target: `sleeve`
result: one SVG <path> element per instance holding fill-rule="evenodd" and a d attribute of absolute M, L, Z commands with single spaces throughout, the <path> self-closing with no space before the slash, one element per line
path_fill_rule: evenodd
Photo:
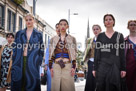
<path fill-rule="evenodd" d="M 84 62 L 86 62 L 88 59 L 87 60 L 88 56 L 87 54 L 89 50 L 88 49 L 89 45 L 90 47 L 91 45 L 90 41 L 93 39 L 88 39 L 86 43 L 86 47 L 84 52 L 83 61 Z"/>
<path fill-rule="evenodd" d="M 17 44 L 19 41 L 18 42 L 20 35 L 19 37 L 19 32 L 17 32 L 15 36 L 15 39 L 13 43 L 12 42 L 13 52 L 12 59 L 14 63 L 14 61 L 16 56 L 17 50 Z"/>
<path fill-rule="evenodd" d="M 49 67 L 51 70 L 54 60 L 55 62 L 55 57 L 53 56 L 52 56 L 50 61 L 49 59 Z"/>
<path fill-rule="evenodd" d="M 1 70 L 1 55 L 4 48 L 3 45 L 0 49 L 0 72 Z"/>
<path fill-rule="evenodd" d="M 50 40 L 48 43 L 48 48 L 46 49 L 45 58 L 45 65 L 49 65 L 50 70 L 52 67 L 53 61 L 54 63 L 55 57 L 53 56 L 52 55 L 51 60 L 49 60 L 49 48 Z"/>
<path fill-rule="evenodd" d="M 73 41 L 75 49 L 76 54 L 77 54 L 78 50 L 77 49 L 77 43 L 75 38 L 74 37 Z M 74 68 L 75 70 L 76 66 L 76 60 L 72 60 L 72 68 Z M 74 55 L 76 56 L 78 55 Z M 77 57 L 75 57 L 75 58 L 76 58 Z"/>
<path fill-rule="evenodd" d="M 78 52 L 76 39 L 74 38 L 73 42 L 74 40 L 75 49 L 76 54 Z"/>
<path fill-rule="evenodd" d="M 121 71 L 126 71 L 126 65 L 125 52 L 125 47 L 123 48 L 120 46 L 126 44 L 124 42 L 124 38 L 122 34 L 120 36 L 120 41 L 119 39 L 120 44 L 119 53 L 120 57 L 120 61 Z"/>
<path fill-rule="evenodd" d="M 49 67 L 51 70 L 53 62 L 55 59 L 55 58 L 56 57 L 52 56 L 50 61 L 48 58 L 49 62 Z M 50 43 L 49 48 L 49 52 L 51 52 L 52 44 L 53 43 L 53 39 L 51 39 L 49 45 Z M 52 53 L 49 53 L 49 58 L 51 54 Z"/>
<path fill-rule="evenodd" d="M 40 47 L 39 52 L 40 60 L 41 64 L 44 56 L 44 48 L 43 37 L 41 33 L 40 42 Z"/>
<path fill-rule="evenodd" d="M 101 50 L 100 52 L 101 48 L 100 50 L 101 47 L 100 42 L 101 44 L 100 39 L 100 34 L 99 34 L 96 41 L 95 48 L 94 59 L 94 63 L 93 70 L 96 71 L 97 71 L 99 60 L 100 62 L 100 56 Z"/>
<path fill-rule="evenodd" d="M 45 57 L 45 65 L 48 65 L 49 63 L 49 45 L 50 41 L 48 41 L 48 46 L 46 50 Z"/>

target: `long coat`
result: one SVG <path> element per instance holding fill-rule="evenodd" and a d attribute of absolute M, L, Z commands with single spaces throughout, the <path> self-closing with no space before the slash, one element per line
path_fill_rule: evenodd
<path fill-rule="evenodd" d="M 41 33 L 35 29 L 34 28 L 30 38 L 29 43 L 29 45 L 27 51 L 27 56 L 25 72 L 25 91 L 41 91 L 40 82 L 40 76 L 39 69 L 43 59 L 44 53 L 43 38 Z M 11 91 L 21 91 L 22 82 L 23 64 L 23 51 L 24 47 L 22 46 L 27 43 L 27 39 L 26 32 L 27 29 L 23 29 L 25 30 L 19 30 L 21 31 L 17 32 L 15 39 L 15 41 L 13 45 L 14 46 L 13 49 L 13 58 L 12 56 L 13 61 L 11 77 Z"/>

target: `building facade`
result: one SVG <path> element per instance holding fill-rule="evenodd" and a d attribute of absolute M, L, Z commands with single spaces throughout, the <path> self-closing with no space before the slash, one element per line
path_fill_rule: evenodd
<path fill-rule="evenodd" d="M 28 13 L 32 13 L 33 11 L 33 7 L 28 5 L 27 0 L 0 0 L 0 37 L 4 37 L 5 39 L 6 33 L 13 32 L 14 34 L 18 31 L 24 29 L 26 27 L 25 22 L 24 16 Z M 50 38 L 56 34 L 55 30 L 46 22 L 42 19 L 36 14 L 35 17 L 35 28 L 37 28 L 43 35 L 43 39 L 46 44 L 47 42 Z"/>

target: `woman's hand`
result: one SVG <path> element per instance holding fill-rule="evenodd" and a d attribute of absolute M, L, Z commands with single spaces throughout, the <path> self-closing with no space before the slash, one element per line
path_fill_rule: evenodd
<path fill-rule="evenodd" d="M 47 65 L 46 66 L 45 64 L 44 69 L 46 72 L 48 68 L 47 69 Z"/>
<path fill-rule="evenodd" d="M 92 71 L 93 76 L 96 77 L 96 71 Z"/>
<path fill-rule="evenodd" d="M 50 69 L 51 75 L 52 78 L 53 76 L 53 68 Z"/>
<path fill-rule="evenodd" d="M 121 71 L 121 78 L 124 78 L 126 75 L 126 71 Z"/>
<path fill-rule="evenodd" d="M 71 70 L 71 76 L 74 76 L 75 74 L 75 69 L 73 67 Z"/>

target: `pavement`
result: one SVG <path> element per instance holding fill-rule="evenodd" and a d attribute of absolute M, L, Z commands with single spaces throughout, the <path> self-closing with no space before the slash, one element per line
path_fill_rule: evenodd
<path fill-rule="evenodd" d="M 76 91 L 84 91 L 85 84 L 86 80 L 84 79 L 83 81 L 79 80 L 79 82 L 75 82 L 75 85 Z M 47 91 L 46 85 L 41 85 L 41 89 L 43 89 L 40 91 Z"/>
<path fill-rule="evenodd" d="M 75 85 L 76 91 L 84 91 L 85 84 L 86 80 L 85 79 L 81 79 L 80 81 L 80 78 L 78 82 L 75 82 Z M 41 91 L 47 91 L 47 85 L 41 85 Z M 9 91 L 11 90 L 7 90 L 5 91 Z"/>
<path fill-rule="evenodd" d="M 86 80 L 85 79 L 82 81 L 77 82 L 79 83 L 75 82 L 76 91 L 84 91 Z"/>

